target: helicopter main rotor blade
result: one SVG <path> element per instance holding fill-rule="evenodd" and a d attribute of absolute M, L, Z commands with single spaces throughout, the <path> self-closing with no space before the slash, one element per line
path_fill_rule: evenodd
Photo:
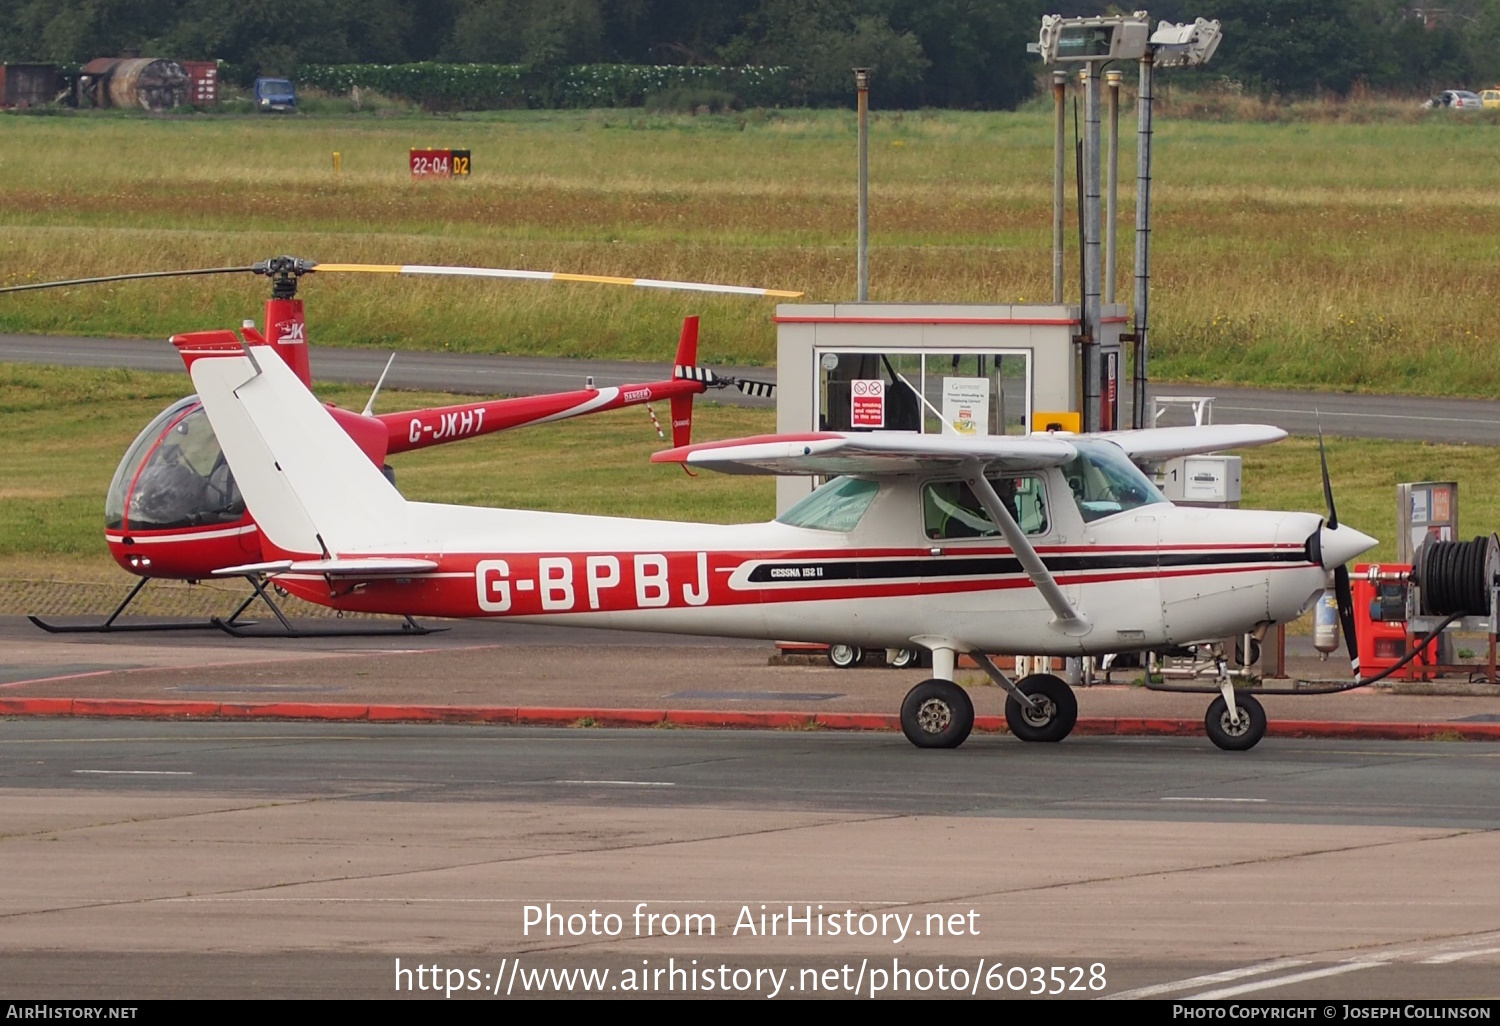
<path fill-rule="evenodd" d="M 647 288 L 788 298 L 801 297 L 802 292 L 706 283 L 579 274 L 574 273 L 512 269 L 430 265 L 396 265 L 317 263 L 309 269 L 315 273 L 340 272 L 443 276 L 457 276 L 598 283 Z"/>
<path fill-rule="evenodd" d="M 234 267 L 208 268 L 183 270 L 135 273 L 45 282 L 5 287 L 0 287 L 0 293 L 8 293 L 78 285 L 96 284 L 130 280 L 220 274 L 243 273 L 253 272 L 257 268 L 250 266 Z"/>

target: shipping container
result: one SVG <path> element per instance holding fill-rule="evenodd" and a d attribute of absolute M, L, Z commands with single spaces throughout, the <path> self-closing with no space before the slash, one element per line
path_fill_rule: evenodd
<path fill-rule="evenodd" d="M 29 107 L 49 103 L 57 99 L 58 77 L 56 66 L 51 64 L 0 64 L 0 105 L 7 108 L 18 107 Z"/>
<path fill-rule="evenodd" d="M 215 105 L 218 101 L 218 61 L 180 60 L 178 62 L 188 74 L 190 82 L 188 103 L 197 106 Z"/>

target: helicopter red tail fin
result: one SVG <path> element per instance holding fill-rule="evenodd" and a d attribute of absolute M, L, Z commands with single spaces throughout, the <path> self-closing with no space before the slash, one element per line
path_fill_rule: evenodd
<path fill-rule="evenodd" d="M 693 407 L 693 394 L 673 396 L 670 402 L 673 446 L 677 447 L 690 444 Z M 684 318 L 675 361 L 676 374 L 682 369 L 695 367 L 697 362 L 699 319 L 695 314 Z"/>

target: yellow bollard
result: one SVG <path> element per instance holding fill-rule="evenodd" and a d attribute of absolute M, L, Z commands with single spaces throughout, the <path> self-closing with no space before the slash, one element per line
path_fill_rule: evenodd
<path fill-rule="evenodd" d="M 335 174 L 341 173 L 341 153 L 338 151 L 334 151 L 332 155 L 333 167 Z"/>

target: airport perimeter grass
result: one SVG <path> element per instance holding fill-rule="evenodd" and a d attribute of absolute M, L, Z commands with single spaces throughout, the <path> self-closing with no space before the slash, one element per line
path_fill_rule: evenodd
<path fill-rule="evenodd" d="M 801 289 L 816 303 L 854 296 L 854 120 L 848 112 L 758 112 L 700 117 L 603 111 L 506 113 L 462 117 L 0 116 L 0 282 L 248 262 L 285 251 L 326 261 L 458 263 L 713 281 Z M 1493 326 L 1500 233 L 1500 121 L 1442 111 L 1381 123 L 1221 123 L 1160 116 L 1156 126 L 1152 376 L 1169 380 L 1485 396 L 1500 392 L 1500 346 Z M 1050 299 L 1050 115 L 1029 113 L 876 113 L 872 122 L 871 299 L 1034 303 Z M 570 285 L 394 279 L 384 276 L 314 278 L 302 286 L 315 343 L 666 359 L 683 313 L 702 313 L 704 360 L 719 363 L 773 362 L 772 301 Z M 249 277 L 137 283 L 0 297 L 0 331 L 153 337 L 258 318 L 266 283 Z M 467 182 L 412 181 L 404 168 L 409 146 L 469 147 L 475 172 Z M 1131 296 L 1134 142 L 1131 113 L 1123 115 L 1120 297 Z M 1075 232 L 1070 223 L 1068 268 L 1076 276 Z"/>
<path fill-rule="evenodd" d="M 74 370 L 0 364 L 0 416 L 7 427 L 7 444 L 0 452 L 0 613 L 105 613 L 123 596 L 131 580 L 109 557 L 101 536 L 104 496 L 114 469 L 129 443 L 150 418 L 183 393 L 182 376 L 128 371 Z M 774 479 L 704 473 L 691 479 L 677 467 L 649 464 L 650 453 L 662 447 L 643 408 L 635 408 L 443 446 L 392 458 L 403 493 L 414 499 L 720 523 L 759 521 L 774 516 Z M 1327 445 L 1341 520 L 1382 539 L 1374 558 L 1394 558 L 1395 484 L 1401 480 L 1460 480 L 1462 524 L 1487 525 L 1500 521 L 1500 452 L 1487 448 L 1331 439 Z M 1316 441 L 1291 438 L 1280 444 L 1244 452 L 1245 507 L 1323 510 Z M 774 430 L 774 413 L 700 402 L 695 424 L 698 438 L 728 437 Z M 379 407 L 384 412 L 451 400 L 431 393 L 383 392 Z M 358 409 L 368 393 L 363 388 L 319 387 L 322 398 Z M 206 611 L 227 611 L 234 601 L 220 601 Z M 156 608 L 163 613 L 188 611 L 179 605 Z M 243 593 L 243 586 L 233 583 L 219 587 Z"/>

